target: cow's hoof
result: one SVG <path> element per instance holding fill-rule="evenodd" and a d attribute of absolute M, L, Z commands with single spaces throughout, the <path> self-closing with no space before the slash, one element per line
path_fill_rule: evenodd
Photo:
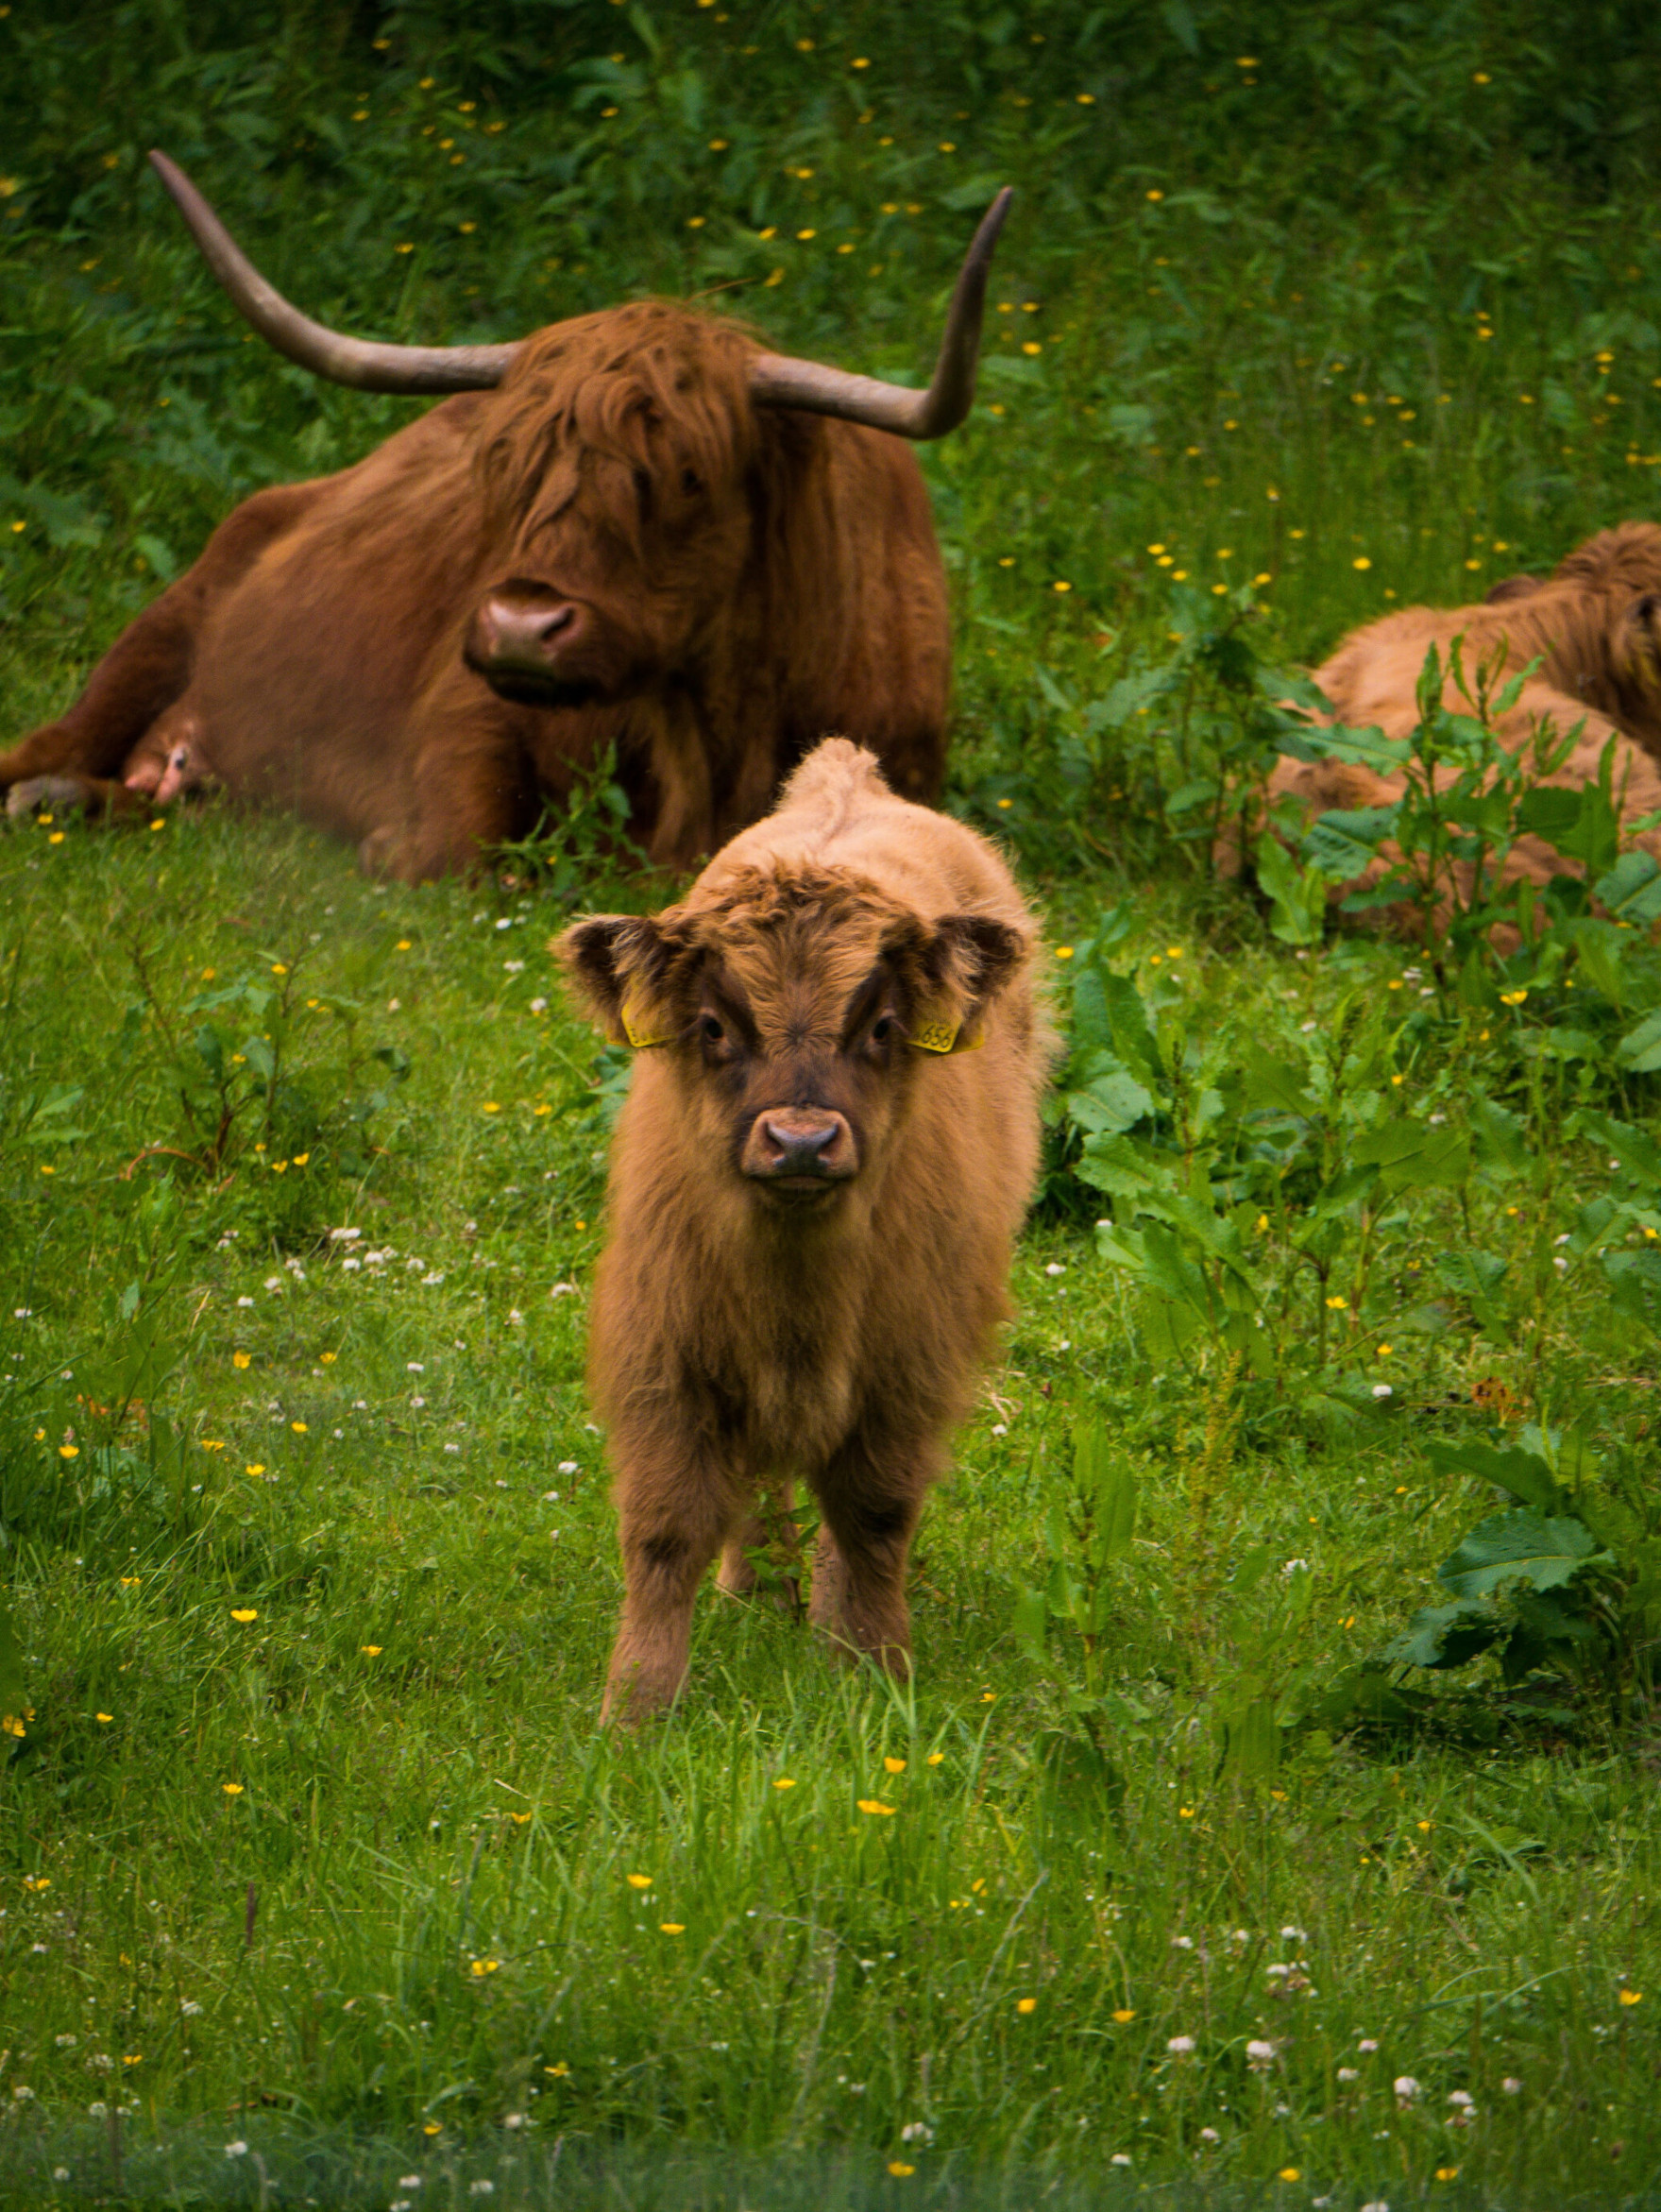
<path fill-rule="evenodd" d="M 82 803 L 83 791 L 80 783 L 73 777 L 43 775 L 23 780 L 13 785 L 7 794 L 6 810 L 8 817 L 15 819 L 25 816 L 43 806 L 78 805 Z"/>

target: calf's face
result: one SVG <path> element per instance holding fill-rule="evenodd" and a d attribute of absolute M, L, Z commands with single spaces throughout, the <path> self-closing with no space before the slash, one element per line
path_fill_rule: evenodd
<path fill-rule="evenodd" d="M 679 1149 L 705 1175 L 771 1218 L 801 1221 L 837 1215 L 854 1193 L 884 1179 L 917 1086 L 929 1080 L 930 1062 L 978 1044 L 986 1010 L 1026 949 L 1016 930 L 985 916 L 948 915 L 927 924 L 875 895 L 841 896 L 769 878 L 754 896 L 709 913 L 676 909 L 655 918 L 595 917 L 572 926 L 562 944 L 574 983 L 613 1033 L 665 1054 L 671 1071 Z"/>

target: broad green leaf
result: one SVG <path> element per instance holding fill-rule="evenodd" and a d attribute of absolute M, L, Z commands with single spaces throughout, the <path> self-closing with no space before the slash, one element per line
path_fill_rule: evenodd
<path fill-rule="evenodd" d="M 261 1080 L 269 1081 L 275 1074 L 276 1061 L 272 1046 L 263 1037 L 250 1036 L 245 1040 L 242 1047 L 243 1055 L 248 1066 Z"/>
<path fill-rule="evenodd" d="M 1594 894 L 1615 917 L 1643 927 L 1661 918 L 1661 865 L 1648 851 L 1634 847 L 1621 854 L 1612 869 L 1599 878 L 1593 886 Z"/>
<path fill-rule="evenodd" d="M 0 1707 L 15 1717 L 24 1701 L 26 1688 L 22 1652 L 9 1611 L 0 1603 Z"/>
<path fill-rule="evenodd" d="M 1439 1127 L 1403 1116 L 1363 1134 L 1352 1149 L 1354 1166 L 1377 1166 L 1385 1189 L 1393 1193 L 1414 1188 L 1457 1187 L 1465 1182 L 1469 1166 L 1468 1138 L 1451 1127 Z"/>
<path fill-rule="evenodd" d="M 1335 881 L 1344 881 L 1363 874 L 1374 859 L 1379 845 L 1397 832 L 1400 814 L 1399 804 L 1358 809 L 1330 811 L 1319 816 L 1307 832 L 1300 850 L 1303 859 Z"/>
<path fill-rule="evenodd" d="M 1647 1015 L 1619 1040 L 1615 1048 L 1615 1057 L 1619 1065 L 1634 1073 L 1648 1073 L 1661 1071 L 1661 1008 Z"/>
<path fill-rule="evenodd" d="M 1613 866 L 1619 848 L 1619 822 L 1606 793 L 1594 783 L 1573 788 L 1538 784 L 1524 792 L 1517 808 L 1517 825 L 1521 832 L 1541 836 L 1559 852 L 1585 864 L 1589 877 L 1601 876 Z"/>
<path fill-rule="evenodd" d="M 1180 1163 L 1170 1157 L 1162 1158 L 1126 1135 L 1092 1136 L 1086 1140 L 1076 1170 L 1080 1180 L 1114 1197 L 1123 1198 L 1149 1206 L 1167 1202 L 1176 1194 Z"/>
<path fill-rule="evenodd" d="M 1178 1304 L 1187 1304 L 1203 1320 L 1210 1318 L 1211 1302 L 1202 1271 L 1183 1252 L 1179 1240 L 1165 1223 L 1149 1219 L 1143 1232 L 1147 1277 L 1150 1285 Z"/>
<path fill-rule="evenodd" d="M 1442 1671 L 1462 1666 L 1489 1647 L 1506 1632 L 1507 1621 L 1491 1603 L 1463 1599 L 1446 1606 L 1419 1608 L 1407 1628 L 1383 1648 L 1382 1658 L 1392 1662 Z"/>
<path fill-rule="evenodd" d="M 1486 1167 L 1508 1177 L 1527 1175 L 1535 1162 L 1528 1145 L 1523 1118 L 1481 1094 L 1470 1100 L 1470 1119 Z"/>
<path fill-rule="evenodd" d="M 1307 1090 L 1308 1069 L 1272 1057 L 1255 1039 L 1247 1038 L 1242 1046 L 1239 1061 L 1247 1105 L 1307 1117 L 1314 1111 L 1314 1102 Z"/>
<path fill-rule="evenodd" d="M 1609 1554 L 1600 1551 L 1595 1538 L 1579 1518 L 1565 1515 L 1546 1516 L 1530 1508 L 1496 1515 L 1477 1525 L 1438 1571 L 1438 1579 L 1463 1598 L 1491 1595 L 1509 1582 L 1521 1581 L 1542 1591 L 1568 1584 L 1585 1566 L 1612 1564 Z"/>
<path fill-rule="evenodd" d="M 1158 1083 L 1162 1065 L 1160 1050 L 1148 1023 L 1146 1009 L 1135 984 L 1127 977 L 1110 972 L 1103 976 L 1103 996 L 1113 1045 L 1122 1061 L 1143 1080 L 1150 1085 Z"/>
<path fill-rule="evenodd" d="M 1113 1450 L 1105 1427 L 1097 1421 L 1077 1428 L 1075 1445 L 1075 1476 L 1080 1492 L 1093 1503 L 1098 1556 L 1104 1559 L 1123 1557 L 1129 1552 L 1134 1535 L 1137 1503 L 1136 1474 Z"/>
<path fill-rule="evenodd" d="M 1661 1191 L 1661 1150 L 1648 1133 L 1605 1115 L 1593 1114 L 1583 1118 L 1582 1133 L 1597 1146 L 1614 1155 L 1626 1169 L 1655 1191 Z"/>
<path fill-rule="evenodd" d="M 1547 1515 L 1556 1513 L 1564 1503 L 1562 1491 L 1546 1461 L 1536 1454 L 1515 1447 L 1498 1448 L 1476 1439 L 1452 1442 L 1432 1441 L 1427 1444 L 1427 1455 L 1433 1469 L 1441 1474 L 1468 1473 L 1501 1488 L 1522 1504 Z"/>
<path fill-rule="evenodd" d="M 1093 1076 L 1083 1087 L 1072 1089 L 1066 1095 L 1067 1112 L 1074 1122 L 1089 1135 L 1116 1134 L 1127 1132 L 1154 1112 L 1156 1102 L 1151 1093 L 1124 1068 L 1117 1068 Z"/>

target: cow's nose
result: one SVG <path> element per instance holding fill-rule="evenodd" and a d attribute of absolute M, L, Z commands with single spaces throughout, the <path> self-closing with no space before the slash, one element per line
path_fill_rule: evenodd
<path fill-rule="evenodd" d="M 581 628 L 581 609 L 572 603 L 524 602 L 516 600 L 489 599 L 479 611 L 479 657 L 488 664 L 534 670 L 550 667 Z"/>

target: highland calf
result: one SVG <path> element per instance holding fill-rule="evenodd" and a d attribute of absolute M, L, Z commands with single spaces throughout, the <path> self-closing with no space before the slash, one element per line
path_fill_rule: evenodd
<path fill-rule="evenodd" d="M 1458 638 L 1466 682 L 1474 688 L 1478 665 L 1504 654 L 1505 673 L 1513 676 L 1536 658 L 1540 663 L 1496 728 L 1504 745 L 1520 752 L 1548 723 L 1560 738 L 1583 724 L 1568 759 L 1545 781 L 1571 788 L 1596 781 L 1604 746 L 1615 740 L 1613 791 L 1628 819 L 1661 809 L 1661 526 L 1631 522 L 1599 534 L 1568 556 L 1550 579 L 1516 577 L 1497 586 L 1480 605 L 1450 609 L 1408 608 L 1353 632 L 1314 674 L 1339 724 L 1380 728 L 1390 738 L 1406 738 L 1417 723 L 1416 687 L 1428 648 L 1434 643 L 1445 662 Z M 1280 760 L 1268 785 L 1269 801 L 1291 795 L 1311 814 L 1389 804 L 1401 795 L 1402 781 L 1354 764 Z M 1555 874 L 1580 872 L 1538 837 L 1520 838 L 1508 856 L 1505 876 L 1544 884 Z M 1450 677 L 1443 689 L 1449 709 L 1466 710 Z M 1382 872 L 1395 854 L 1387 847 L 1363 882 Z M 1661 838 L 1647 832 L 1636 840 L 1661 857 Z"/>
<path fill-rule="evenodd" d="M 685 1677 L 695 1590 L 719 1551 L 723 1590 L 751 1589 L 759 1498 L 805 1480 L 822 1511 L 809 1617 L 836 1643 L 903 1675 L 910 1666 L 905 1565 L 913 1530 L 1006 1304 L 1008 1256 L 1035 1179 L 1051 1038 L 1034 994 L 1035 929 L 1008 871 L 992 847 L 964 826 L 892 795 L 869 751 L 830 739 L 798 767 L 772 815 L 732 841 L 677 905 L 653 917 L 588 917 L 567 930 L 562 950 L 576 991 L 613 1035 L 641 1049 L 613 1149 L 610 1237 L 595 1284 L 589 1377 L 616 1468 L 626 1591 L 604 1711 L 636 1719 L 673 1700 Z"/>
<path fill-rule="evenodd" d="M 686 867 L 766 810 L 788 770 L 831 728 L 856 732 L 908 797 L 933 799 L 943 769 L 950 647 L 944 578 L 923 477 L 907 441 L 943 435 L 971 407 L 987 270 L 1010 195 L 998 196 L 963 265 L 932 384 L 917 391 L 771 352 L 737 322 L 684 305 L 649 300 L 574 318 L 501 346 L 412 348 L 350 339 L 307 320 L 259 277 L 182 172 L 158 154 L 153 163 L 234 302 L 273 347 L 317 374 L 366 390 L 455 394 L 339 475 L 257 492 L 223 522 L 193 567 L 115 641 L 71 708 L 0 757 L 0 788 L 14 814 L 43 802 L 144 813 L 196 784 L 216 780 L 236 799 L 282 807 L 357 844 L 364 866 L 415 880 L 476 865 L 492 845 L 523 834 L 614 746 L 634 837 L 659 863 Z"/>

